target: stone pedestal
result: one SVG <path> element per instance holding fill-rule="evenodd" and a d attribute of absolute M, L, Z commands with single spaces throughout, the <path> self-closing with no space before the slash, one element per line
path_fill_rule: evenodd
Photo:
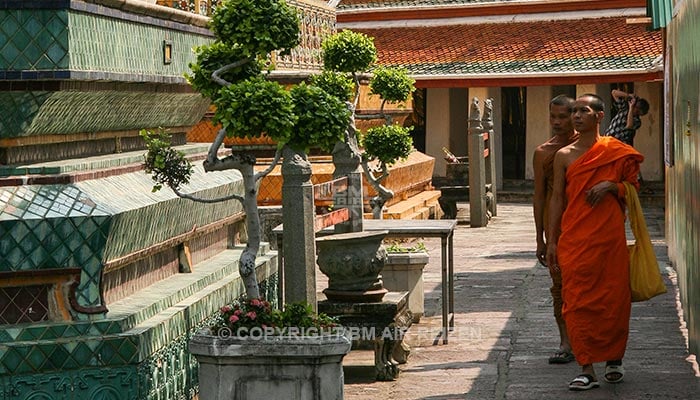
<path fill-rule="evenodd" d="M 411 312 L 414 324 L 419 322 L 424 313 L 424 299 L 423 270 L 425 266 L 429 261 L 429 255 L 425 252 L 415 252 L 413 253 L 388 253 L 386 262 L 382 272 L 382 278 L 385 288 L 391 291 L 406 291 L 409 293 L 408 302 L 408 307 Z"/>
<path fill-rule="evenodd" d="M 267 337 L 234 337 L 222 338 L 208 334 L 208 331 L 201 331 L 192 338 L 189 344 L 189 349 L 199 363 L 199 400 L 225 400 L 277 399 L 304 400 L 308 399 L 329 400 L 343 399 L 344 376 L 342 366 L 342 358 L 349 352 L 351 345 L 350 338 L 343 334 L 319 336 Z"/>
<path fill-rule="evenodd" d="M 403 341 L 403 335 L 412 323 L 411 313 L 408 307 L 408 292 L 389 292 L 384 297 L 383 301 L 370 303 L 341 302 L 324 299 L 320 300 L 318 304 L 319 312 L 338 318 L 340 324 L 347 329 L 353 340 L 353 348 L 364 349 L 369 345 L 374 347 L 376 379 L 382 381 L 389 381 L 397 379 L 399 374 L 398 364 L 406 362 L 410 349 Z"/>

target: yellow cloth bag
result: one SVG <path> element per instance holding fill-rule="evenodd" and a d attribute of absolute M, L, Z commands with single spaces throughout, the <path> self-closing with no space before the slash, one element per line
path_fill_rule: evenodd
<path fill-rule="evenodd" d="M 667 291 L 666 287 L 660 273 L 657 261 L 649 235 L 636 189 L 633 185 L 625 181 L 625 198 L 627 205 L 631 228 L 635 238 L 635 245 L 628 245 L 630 256 L 630 281 L 632 301 L 635 302 L 648 300 Z"/>

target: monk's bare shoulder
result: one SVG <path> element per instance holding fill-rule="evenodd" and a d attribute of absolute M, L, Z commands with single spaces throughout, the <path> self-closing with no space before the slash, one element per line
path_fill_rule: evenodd
<path fill-rule="evenodd" d="M 555 164 L 561 165 L 565 168 L 567 167 L 574 161 L 578 158 L 578 153 L 576 145 L 576 142 L 574 142 L 561 148 L 556 152 L 555 159 Z"/>

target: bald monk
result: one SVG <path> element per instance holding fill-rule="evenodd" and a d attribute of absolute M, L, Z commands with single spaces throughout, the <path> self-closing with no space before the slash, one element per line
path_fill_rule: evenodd
<path fill-rule="evenodd" d="M 628 181 L 638 190 L 637 176 L 643 156 L 631 147 L 614 138 L 600 136 L 599 125 L 604 115 L 604 103 L 598 95 L 587 94 L 577 98 L 573 111 L 573 124 L 580 137 L 577 141 L 559 150 L 555 155 L 553 191 L 549 212 L 549 232 L 552 238 L 547 242 L 547 267 L 561 271 L 563 304 L 562 312 L 573 351 L 583 371 L 568 384 L 570 390 L 587 390 L 600 386 L 592 363 L 606 361 L 604 380 L 610 383 L 620 383 L 625 375 L 622 366 L 628 336 L 631 301 L 629 274 L 629 255 L 626 243 L 624 205 L 625 192 L 624 181 Z"/>
<path fill-rule="evenodd" d="M 546 266 L 547 219 L 546 214 L 552 193 L 553 181 L 553 162 L 556 152 L 563 147 L 575 141 L 579 137 L 573 127 L 571 115 L 574 103 L 574 99 L 565 95 L 558 95 L 551 100 L 549 106 L 549 121 L 553 136 L 535 149 L 533 157 L 534 183 L 533 209 L 536 231 L 536 257 L 542 265 Z M 564 364 L 573 361 L 574 359 L 562 314 L 561 283 L 561 276 L 559 272 L 550 269 L 552 284 L 550 290 L 553 300 L 553 310 L 560 337 L 559 349 L 547 360 L 551 364 Z"/>

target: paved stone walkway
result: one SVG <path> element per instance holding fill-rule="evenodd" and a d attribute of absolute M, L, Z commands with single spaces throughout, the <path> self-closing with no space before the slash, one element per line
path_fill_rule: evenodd
<path fill-rule="evenodd" d="M 679 316 L 674 271 L 667 267 L 662 208 L 650 208 L 644 210 L 669 292 L 650 301 L 633 305 L 630 336 L 625 361 L 626 372 L 624 383 L 613 385 L 602 382 L 603 364 L 595 365 L 602 387 L 586 392 L 571 392 L 566 385 L 581 370 L 576 363 L 561 366 L 549 365 L 546 358 L 559 346 L 549 291 L 550 279 L 547 270 L 535 262 L 534 227 L 531 204 L 499 204 L 498 213 L 485 228 L 471 228 L 467 225 L 459 225 L 455 233 L 455 329 L 447 345 L 440 344 L 440 283 L 439 240 L 425 239 L 425 244 L 435 257 L 425 269 L 426 316 L 411 327 L 406 340 L 413 347 L 408 362 L 402 366 L 399 379 L 392 382 L 378 382 L 373 379 L 373 352 L 353 350 L 345 359 L 345 400 L 392 399 L 427 399 L 529 400 L 579 398 L 596 399 L 700 399 L 700 381 L 693 355 L 689 356 L 684 336 L 684 327 Z"/>

